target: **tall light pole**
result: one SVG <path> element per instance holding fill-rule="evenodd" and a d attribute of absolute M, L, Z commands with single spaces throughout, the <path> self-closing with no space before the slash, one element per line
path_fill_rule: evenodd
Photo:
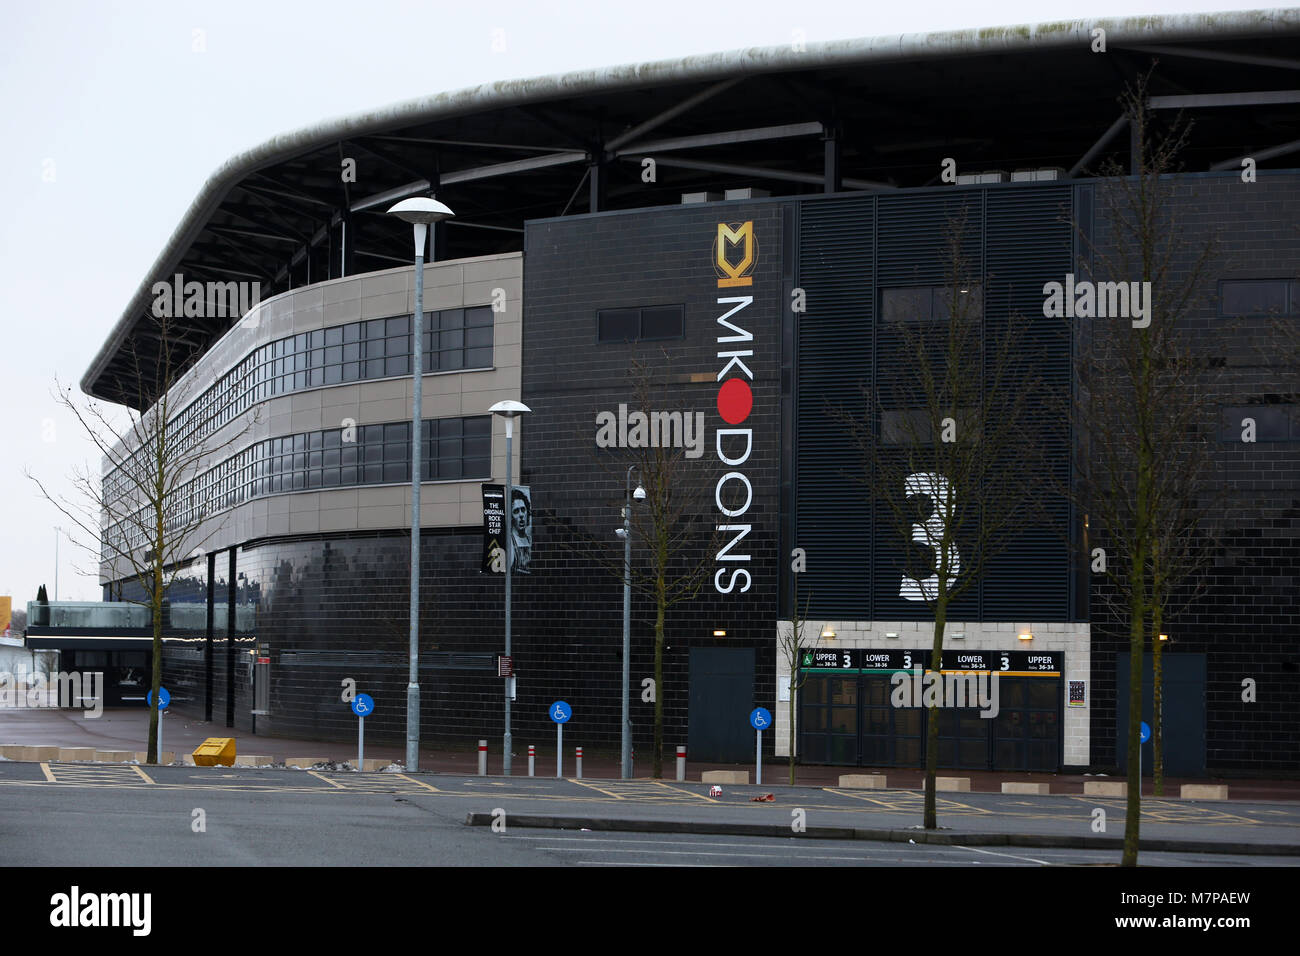
<path fill-rule="evenodd" d="M 407 739 L 405 767 L 409 772 L 418 769 L 420 699 L 418 677 L 420 511 L 422 432 L 423 276 L 424 272 L 424 253 L 429 225 L 455 215 L 443 204 L 427 197 L 413 197 L 397 203 L 387 211 L 413 224 L 415 256 L 415 296 L 412 333 L 412 358 L 413 392 L 411 446 L 411 476 L 412 486 L 409 675 L 407 697 Z"/>
<path fill-rule="evenodd" d="M 616 532 L 625 540 L 624 567 L 622 691 L 621 700 L 621 779 L 630 779 L 632 774 L 630 726 L 630 544 L 631 540 L 630 517 L 632 499 L 645 500 L 646 494 L 644 487 L 639 483 L 634 493 L 631 489 L 630 480 L 632 472 L 638 468 L 635 464 L 628 467 L 625 484 L 625 506 L 623 510 L 623 527 Z"/>
<path fill-rule="evenodd" d="M 56 603 L 58 599 L 58 569 L 59 562 L 58 558 L 59 544 L 59 535 L 62 529 L 56 526 L 54 529 L 56 533 L 55 550 L 54 588 L 54 599 Z"/>
<path fill-rule="evenodd" d="M 512 502 L 512 444 L 514 419 L 532 410 L 521 402 L 506 400 L 494 404 L 488 410 L 505 418 L 506 438 L 505 479 L 503 506 L 503 515 L 505 526 L 506 549 L 504 574 L 505 580 L 505 606 L 504 610 L 505 656 L 512 657 L 511 636 L 511 587 L 513 556 L 513 530 L 511 526 Z M 510 775 L 512 759 L 511 706 L 511 678 L 504 680 L 504 705 L 505 725 L 503 747 L 503 775 Z"/>

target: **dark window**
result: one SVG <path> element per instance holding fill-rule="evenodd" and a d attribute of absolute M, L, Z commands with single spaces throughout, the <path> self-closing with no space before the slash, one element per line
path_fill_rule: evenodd
<path fill-rule="evenodd" d="M 1225 280 L 1220 282 L 1220 315 L 1227 316 L 1276 315 L 1290 314 L 1300 310 L 1300 282 L 1283 279 L 1273 280 Z"/>
<path fill-rule="evenodd" d="M 884 322 L 946 320 L 951 316 L 953 291 L 948 285 L 881 289 L 881 317 Z M 979 318 L 982 313 L 982 286 L 973 283 L 957 288 L 959 315 L 968 318 Z"/>
<path fill-rule="evenodd" d="M 684 306 L 671 306 L 641 309 L 641 327 L 640 338 L 644 340 L 653 340 L 682 338 L 684 334 Z"/>
<path fill-rule="evenodd" d="M 606 310 L 598 313 L 598 341 L 603 343 L 610 342 L 627 342 L 634 341 L 638 336 L 640 310 L 625 310 Z"/>
<path fill-rule="evenodd" d="M 684 335 L 684 305 L 671 305 L 629 309 L 602 310 L 598 312 L 597 340 L 602 343 L 647 340 L 681 339 Z"/>
<path fill-rule="evenodd" d="M 885 322 L 916 320 L 928 320 L 932 313 L 932 295 L 930 287 L 918 288 L 884 289 L 881 293 L 881 307 L 882 317 Z"/>

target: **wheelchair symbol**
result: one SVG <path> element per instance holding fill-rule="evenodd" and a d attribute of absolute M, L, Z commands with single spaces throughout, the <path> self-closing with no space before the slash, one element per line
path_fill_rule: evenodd
<path fill-rule="evenodd" d="M 357 707 L 358 712 L 363 713 L 367 712 L 369 708 L 364 702 L 358 702 Z"/>
<path fill-rule="evenodd" d="M 762 715 L 757 715 L 755 718 L 755 722 L 759 727 L 764 726 L 766 722 Z"/>
<path fill-rule="evenodd" d="M 565 716 L 563 709 L 557 706 L 554 712 L 554 717 L 558 720 L 563 720 Z"/>

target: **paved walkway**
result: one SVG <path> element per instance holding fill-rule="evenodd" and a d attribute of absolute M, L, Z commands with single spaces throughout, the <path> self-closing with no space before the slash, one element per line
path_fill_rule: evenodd
<path fill-rule="evenodd" d="M 147 744 L 148 712 L 141 708 L 106 709 L 98 719 L 85 719 L 78 710 L 0 710 L 0 745 L 87 747 L 103 750 L 143 751 Z M 220 722 L 208 723 L 176 713 L 163 717 L 163 749 L 182 754 L 192 752 L 206 737 L 236 736 L 237 753 L 270 756 L 277 764 L 289 757 L 319 757 L 338 763 L 356 760 L 356 743 L 349 744 L 233 733 Z M 1165 796 L 1177 796 L 1183 783 L 1227 783 L 1232 801 L 1300 801 L 1300 780 L 1166 778 Z M 1082 794 L 1085 781 L 1116 778 L 1080 775 L 987 772 L 960 770 L 947 775 L 970 777 L 972 792 L 1000 792 L 1003 781 L 1047 782 L 1053 794 Z M 476 775 L 478 760 L 475 740 L 453 748 L 421 747 L 420 771 Z M 796 786 L 837 787 L 841 774 L 874 772 L 869 768 L 797 765 Z M 583 776 L 589 779 L 619 779 L 618 752 L 585 750 Z M 925 775 L 919 770 L 881 767 L 891 789 L 922 790 Z M 768 786 L 789 785 L 789 764 L 783 757 L 764 762 L 763 779 Z M 554 741 L 537 741 L 536 775 L 553 777 L 555 773 Z M 702 771 L 715 769 L 748 770 L 754 782 L 754 764 L 728 765 L 687 761 L 686 780 L 699 782 Z M 403 762 L 405 748 L 366 742 L 366 757 Z M 527 741 L 516 738 L 512 772 L 517 777 L 527 775 Z M 499 738 L 489 739 L 488 774 L 501 774 L 501 743 Z M 649 760 L 638 759 L 633 775 L 642 779 L 650 776 Z M 677 774 L 674 759 L 664 760 L 663 776 L 671 782 Z M 565 775 L 573 775 L 574 757 L 572 747 L 566 747 Z M 1144 780 L 1143 794 L 1153 794 L 1152 780 Z"/>

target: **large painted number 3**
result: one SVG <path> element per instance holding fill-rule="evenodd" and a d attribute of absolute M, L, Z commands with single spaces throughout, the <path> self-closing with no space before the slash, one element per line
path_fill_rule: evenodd
<path fill-rule="evenodd" d="M 913 473 L 903 480 L 906 497 L 924 496 L 930 499 L 933 509 L 923 525 L 912 525 L 912 541 L 929 547 L 936 553 L 936 564 L 942 564 L 940 552 L 945 525 L 939 511 L 939 503 L 943 501 L 945 512 L 952 514 L 951 485 L 945 476 L 934 473 Z M 933 600 L 938 596 L 938 572 L 922 580 L 903 576 L 899 596 L 912 601 Z M 950 585 L 960 572 L 960 557 L 954 542 L 950 543 L 947 563 L 949 571 L 948 580 Z"/>

